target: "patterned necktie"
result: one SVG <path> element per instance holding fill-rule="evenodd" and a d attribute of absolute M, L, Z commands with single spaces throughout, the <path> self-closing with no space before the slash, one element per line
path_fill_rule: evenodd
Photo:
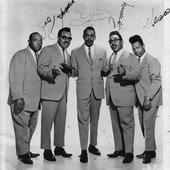
<path fill-rule="evenodd" d="M 66 58 L 64 49 L 62 49 L 63 55 L 63 61 L 66 65 Z"/>
<path fill-rule="evenodd" d="M 91 51 L 90 47 L 87 49 L 89 49 L 88 52 L 89 59 L 92 65 L 93 63 L 93 61 Z"/>

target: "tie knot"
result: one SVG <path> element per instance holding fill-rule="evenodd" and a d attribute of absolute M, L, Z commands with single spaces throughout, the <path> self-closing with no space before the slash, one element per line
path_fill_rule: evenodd
<path fill-rule="evenodd" d="M 37 60 L 38 58 L 38 53 L 36 51 L 35 56 Z"/>
<path fill-rule="evenodd" d="M 138 57 L 138 61 L 140 64 L 140 57 Z"/>

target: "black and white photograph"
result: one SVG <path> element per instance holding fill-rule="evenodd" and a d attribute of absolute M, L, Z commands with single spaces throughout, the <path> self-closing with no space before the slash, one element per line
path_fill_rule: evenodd
<path fill-rule="evenodd" d="M 0 170 L 7 170 L 170 170 L 170 75 L 169 71 L 170 65 L 170 0 L 2 0 L 0 4 L 0 124 Z"/>

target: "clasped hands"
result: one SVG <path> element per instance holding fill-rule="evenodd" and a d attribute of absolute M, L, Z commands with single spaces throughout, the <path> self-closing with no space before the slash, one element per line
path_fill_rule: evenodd
<path fill-rule="evenodd" d="M 23 110 L 25 106 L 25 103 L 23 98 L 19 98 L 21 99 L 16 99 L 14 102 L 14 113 L 17 114 L 21 113 Z"/>
<path fill-rule="evenodd" d="M 117 74 L 114 75 L 114 77 L 117 76 L 124 76 L 126 74 L 125 67 L 124 65 L 120 64 L 121 65 L 117 66 Z M 101 76 L 104 77 L 108 76 L 109 74 L 112 70 L 113 69 L 112 66 L 108 66 L 103 70 L 101 72 Z"/>
<path fill-rule="evenodd" d="M 106 66 L 105 69 L 101 70 L 101 77 L 107 77 L 111 71 L 112 69 L 112 67 L 110 66 Z"/>
<path fill-rule="evenodd" d="M 53 69 L 52 67 L 52 75 L 54 80 L 58 75 L 60 75 L 60 71 L 57 69 L 56 69 L 55 65 Z"/>
<path fill-rule="evenodd" d="M 123 76 L 125 75 L 126 71 L 125 70 L 125 66 L 121 64 L 117 67 L 117 71 L 118 75 Z"/>
<path fill-rule="evenodd" d="M 72 74 L 72 67 L 64 63 L 59 64 L 62 66 L 60 68 L 63 73 L 68 74 Z"/>
<path fill-rule="evenodd" d="M 144 110 L 146 111 L 150 110 L 152 106 L 151 101 L 150 99 L 145 96 L 143 106 Z"/>

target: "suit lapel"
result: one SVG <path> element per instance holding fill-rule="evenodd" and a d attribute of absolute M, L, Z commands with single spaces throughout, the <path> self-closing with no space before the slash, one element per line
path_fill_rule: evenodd
<path fill-rule="evenodd" d="M 59 57 L 62 63 L 62 61 L 63 61 L 61 52 L 57 43 L 54 44 L 54 45 L 57 51 L 57 56 L 59 56 Z"/>
<path fill-rule="evenodd" d="M 84 58 L 85 56 L 85 58 L 90 65 L 92 63 L 90 62 L 88 57 L 84 48 L 84 45 L 81 46 L 82 55 Z"/>
<path fill-rule="evenodd" d="M 98 53 L 97 47 L 95 45 L 94 48 L 94 52 L 93 61 L 93 65 L 95 63 L 98 57 L 99 56 L 100 56 Z"/>
<path fill-rule="evenodd" d="M 33 56 L 29 48 L 27 46 L 26 50 L 28 54 L 28 56 L 31 61 L 36 68 L 37 68 L 37 64 L 34 58 L 33 57 Z"/>
<path fill-rule="evenodd" d="M 116 65 L 120 65 L 118 64 L 122 62 L 120 61 L 124 58 L 125 52 L 124 50 L 123 52 L 120 56 L 116 63 Z"/>
<path fill-rule="evenodd" d="M 141 69 L 142 68 L 146 67 L 147 61 L 146 59 L 147 55 L 147 53 L 140 64 Z"/>

